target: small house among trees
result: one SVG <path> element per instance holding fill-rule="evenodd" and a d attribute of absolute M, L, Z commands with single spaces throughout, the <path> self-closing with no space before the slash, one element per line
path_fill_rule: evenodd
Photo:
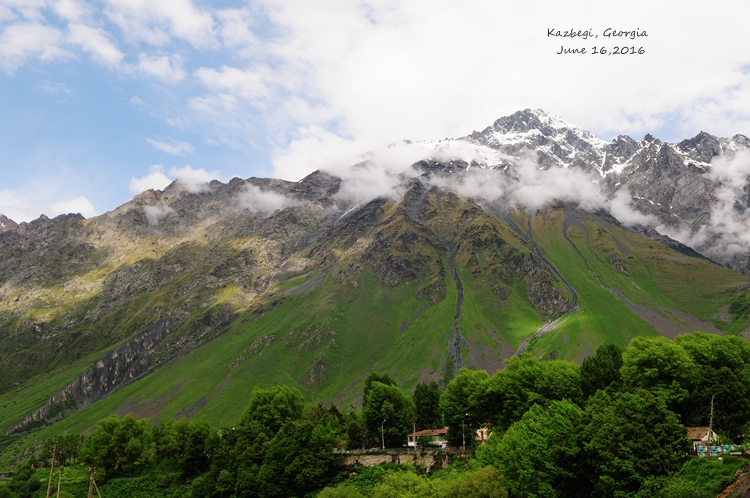
<path fill-rule="evenodd" d="M 421 446 L 427 446 L 438 447 L 442 449 L 446 449 L 448 444 L 447 438 L 448 428 L 434 429 L 428 429 L 415 432 L 409 434 L 408 438 L 407 447 L 414 448 Z"/>
<path fill-rule="evenodd" d="M 718 442 L 719 438 L 717 434 L 707 426 L 705 427 L 687 427 L 687 437 L 692 443 L 695 450 L 700 446 Z"/>

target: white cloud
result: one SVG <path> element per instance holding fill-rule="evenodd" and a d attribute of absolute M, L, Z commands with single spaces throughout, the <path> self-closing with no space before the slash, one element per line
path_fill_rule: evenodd
<path fill-rule="evenodd" d="M 208 190 L 208 182 L 214 179 L 218 179 L 221 173 L 217 170 L 210 173 L 201 168 L 197 169 L 193 169 L 189 164 L 182 168 L 171 168 L 169 172 L 170 175 L 178 179 L 183 186 L 191 193 L 196 193 Z"/>
<path fill-rule="evenodd" d="M 275 73 L 259 76 L 252 65 L 201 70 L 197 73 L 211 90 L 241 97 L 247 88 L 229 85 L 229 75 L 248 76 L 249 88 L 264 89 L 262 105 L 252 102 L 245 109 L 248 114 L 261 111 L 271 129 L 281 122 L 283 152 L 276 153 L 277 174 L 284 176 L 289 168 L 285 158 L 310 142 L 303 129 L 316 125 L 340 137 L 362 144 L 365 151 L 402 138 L 425 139 L 464 135 L 490 124 L 497 118 L 527 107 L 545 109 L 605 136 L 624 133 L 641 134 L 669 124 L 684 134 L 693 134 L 702 128 L 714 133 L 734 134 L 750 127 L 750 73 L 741 69 L 750 63 L 750 53 L 722 48 L 744 44 L 741 14 L 750 14 L 750 4 L 729 0 L 699 16 L 667 5 L 638 0 L 631 11 L 615 14 L 590 2 L 546 3 L 541 10 L 524 4 L 489 3 L 479 0 L 451 4 L 419 0 L 370 4 L 330 1 L 313 5 L 303 0 L 277 0 L 264 2 L 269 16 L 283 34 L 262 48 L 278 61 L 271 66 Z M 597 38 L 596 44 L 644 46 L 646 54 L 621 56 L 556 56 L 560 44 L 592 48 L 593 41 L 547 38 L 548 27 L 590 29 L 601 34 L 606 27 L 647 30 L 648 36 L 634 40 Z M 318 143 L 316 162 L 325 162 L 327 153 L 338 157 L 337 142 Z M 298 115 L 303 106 L 284 107 L 295 96 L 308 103 L 308 110 Z M 232 29 L 241 34 L 250 24 L 236 21 Z M 686 32 L 702 32 L 702 37 L 684 38 Z M 650 12 L 646 23 L 641 12 Z"/>
<path fill-rule="evenodd" d="M 0 192 L 0 213 L 18 223 L 30 221 L 37 218 L 44 212 L 44 208 L 35 204 L 32 200 L 31 202 L 24 196 L 13 190 L 2 189 Z"/>
<path fill-rule="evenodd" d="M 129 183 L 130 190 L 133 194 L 137 194 L 149 189 L 161 190 L 167 187 L 172 181 L 172 180 L 163 173 L 163 166 L 159 165 L 154 165 L 149 169 L 149 174 L 139 178 L 132 177 Z"/>
<path fill-rule="evenodd" d="M 208 181 L 221 178 L 221 173 L 217 170 L 209 172 L 202 168 L 196 169 L 189 165 L 179 168 L 170 168 L 167 176 L 162 165 L 154 165 L 149 169 L 149 174 L 139 178 L 131 178 L 129 183 L 130 191 L 135 194 L 142 192 L 148 189 L 162 190 L 172 183 L 173 179 L 177 179 L 184 188 L 190 192 L 195 193 L 205 191 L 209 188 Z"/>
<path fill-rule="evenodd" d="M 241 207 L 247 209 L 251 212 L 267 216 L 273 213 L 274 211 L 298 204 L 292 199 L 272 191 L 267 191 L 261 190 L 258 186 L 247 183 L 244 191 L 239 194 L 237 199 Z"/>
<path fill-rule="evenodd" d="M 176 55 L 171 57 L 165 55 L 159 56 L 142 53 L 139 56 L 139 61 L 137 67 L 139 73 L 149 77 L 152 77 L 166 84 L 174 84 L 179 82 L 187 76 L 182 66 L 182 61 L 180 56 Z"/>
<path fill-rule="evenodd" d="M 183 157 L 184 155 L 193 153 L 194 150 L 192 145 L 186 142 L 170 139 L 167 141 L 159 141 L 148 138 L 147 141 L 153 145 L 157 149 L 169 154 Z"/>
<path fill-rule="evenodd" d="M 711 169 L 704 176 L 714 183 L 715 189 L 712 196 L 715 200 L 711 208 L 710 216 L 705 226 L 693 233 L 686 230 L 676 232 L 666 227 L 660 227 L 672 237 L 709 255 L 729 255 L 750 250 L 750 212 L 742 209 L 736 199 L 746 199 L 746 190 L 750 176 L 750 152 L 742 150 L 733 155 L 723 154 L 714 158 L 711 163 Z"/>
<path fill-rule="evenodd" d="M 122 29 L 126 37 L 133 41 L 143 41 L 152 45 L 161 46 L 168 44 L 172 37 L 181 38 L 196 47 L 203 47 L 212 45 L 216 39 L 213 31 L 214 21 L 210 12 L 198 9 L 190 0 L 175 0 L 154 2 L 149 0 L 106 0 L 105 12 L 108 18 Z"/>
<path fill-rule="evenodd" d="M 124 55 L 111 40 L 108 34 L 102 28 L 96 28 L 80 23 L 72 23 L 68 25 L 69 33 L 68 39 L 70 43 L 80 46 L 85 52 L 89 53 L 94 60 L 105 65 L 113 67 L 119 66 L 123 59 Z"/>
<path fill-rule="evenodd" d="M 83 196 L 80 196 L 73 199 L 57 202 L 51 205 L 53 215 L 61 214 L 76 213 L 82 214 L 86 219 L 97 215 L 95 208 L 90 201 Z"/>
<path fill-rule="evenodd" d="M 162 205 L 148 206 L 150 205 L 144 205 L 143 210 L 149 224 L 153 226 L 158 225 L 159 221 L 168 215 L 174 213 L 174 209 L 168 206 Z"/>
<path fill-rule="evenodd" d="M 52 7 L 56 14 L 67 21 L 75 23 L 80 22 L 84 17 L 88 17 L 90 13 L 88 6 L 76 0 L 56 0 L 52 2 Z"/>
<path fill-rule="evenodd" d="M 63 37 L 61 32 L 55 28 L 34 22 L 25 22 L 6 27 L 0 35 L 0 65 L 7 73 L 12 73 L 20 66 L 32 58 L 37 58 L 42 61 L 50 61 L 71 55 L 61 46 Z"/>

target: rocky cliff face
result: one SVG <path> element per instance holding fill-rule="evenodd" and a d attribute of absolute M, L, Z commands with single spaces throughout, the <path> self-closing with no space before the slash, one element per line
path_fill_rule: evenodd
<path fill-rule="evenodd" d="M 157 346 L 175 329 L 172 320 L 166 320 L 138 334 L 97 361 L 83 373 L 61 390 L 51 396 L 43 406 L 6 429 L 7 434 L 21 431 L 30 426 L 43 425 L 63 416 L 65 411 L 88 405 L 104 397 L 111 392 L 122 387 L 157 368 L 160 363 L 156 357 Z"/>

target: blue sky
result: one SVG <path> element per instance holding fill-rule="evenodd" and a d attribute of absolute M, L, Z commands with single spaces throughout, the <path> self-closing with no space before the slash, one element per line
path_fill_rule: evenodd
<path fill-rule="evenodd" d="M 687 9 L 682 2 L 631 2 L 627 4 L 580 1 L 509 2 L 414 0 L 349 1 L 327 0 L 192 1 L 100 0 L 0 0 L 0 212 L 19 222 L 76 210 L 89 217 L 114 209 L 144 188 L 162 188 L 176 176 L 199 181 L 216 178 L 226 182 L 233 177 L 272 176 L 295 180 L 324 165 L 355 163 L 364 153 L 400 139 L 432 139 L 461 136 L 490 125 L 496 118 L 524 108 L 542 108 L 608 139 L 624 133 L 639 139 L 647 132 L 670 142 L 687 138 L 702 130 L 722 136 L 750 133 L 750 54 L 745 26 L 750 7 L 745 1 L 718 1 L 702 9 Z M 647 37 L 586 40 L 550 39 L 546 29 L 590 29 L 599 34 L 608 28 L 646 31 Z M 590 48 L 594 45 L 644 47 L 645 54 L 620 56 L 556 55 L 561 45 Z"/>

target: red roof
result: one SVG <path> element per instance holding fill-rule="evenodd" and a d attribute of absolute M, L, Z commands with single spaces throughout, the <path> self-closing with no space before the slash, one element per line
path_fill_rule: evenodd
<path fill-rule="evenodd" d="M 429 429 L 418 431 L 414 433 L 409 434 L 410 437 L 417 436 L 415 437 L 424 436 L 443 436 L 447 434 L 449 428 L 445 428 L 437 429 Z"/>

